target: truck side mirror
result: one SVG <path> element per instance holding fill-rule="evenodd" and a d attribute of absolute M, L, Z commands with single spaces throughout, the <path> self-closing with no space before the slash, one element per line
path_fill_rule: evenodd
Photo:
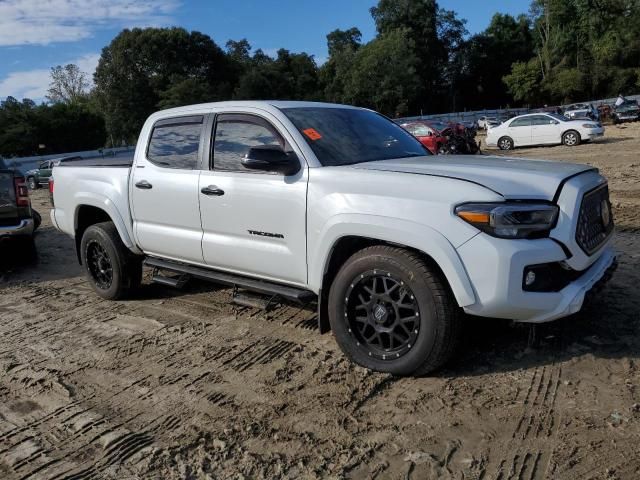
<path fill-rule="evenodd" d="M 284 175 L 292 175 L 296 173 L 300 170 L 300 163 L 297 155 L 293 152 L 285 152 L 282 147 L 275 145 L 260 145 L 251 147 L 241 162 L 244 167 L 248 169 L 282 173 Z"/>

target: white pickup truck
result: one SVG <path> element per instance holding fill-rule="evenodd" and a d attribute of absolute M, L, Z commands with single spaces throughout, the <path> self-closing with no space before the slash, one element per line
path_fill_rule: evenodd
<path fill-rule="evenodd" d="M 143 263 L 154 268 L 154 280 L 176 285 L 185 277 L 202 278 L 302 302 L 317 301 L 320 332 L 331 330 L 346 356 L 366 367 L 395 374 L 426 373 L 446 363 L 459 339 L 462 314 L 527 322 L 545 322 L 578 312 L 587 293 L 608 279 L 617 262 L 611 243 L 613 226 L 607 183 L 595 168 L 582 165 L 485 156 L 431 156 L 415 138 L 383 116 L 366 109 L 319 103 L 265 101 L 210 103 L 166 110 L 151 115 L 142 129 L 132 163 L 102 161 L 63 163 L 54 170 L 52 223 L 75 239 L 78 255 L 96 292 L 105 298 L 118 300 L 140 284 Z"/>

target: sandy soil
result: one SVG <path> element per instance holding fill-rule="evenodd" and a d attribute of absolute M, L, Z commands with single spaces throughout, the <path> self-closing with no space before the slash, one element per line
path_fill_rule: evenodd
<path fill-rule="evenodd" d="M 13 255 L 1 246 L 5 263 L 0 270 L 0 479 L 240 479 L 244 478 L 513 479 L 640 479 L 640 216 L 635 212 L 640 202 L 640 124 L 608 128 L 605 140 L 593 145 L 517 150 L 514 155 L 593 163 L 609 176 L 619 227 L 615 242 L 621 254 L 619 270 L 598 299 L 579 315 L 547 325 L 539 331 L 540 345 L 528 347 L 528 328 L 503 322 L 467 319 L 465 341 L 457 360 L 433 377 L 400 379 L 359 368 L 346 361 L 330 336 L 317 334 L 314 310 L 285 305 L 268 313 L 231 304 L 231 291 L 195 282 L 180 292 L 146 283 L 137 298 L 122 302 L 104 302 L 91 292 L 75 259 L 72 241 L 54 230 L 47 219 L 47 193 L 38 190 L 33 198 L 45 221 L 37 239 L 39 263 L 25 266 L 7 264 Z"/>

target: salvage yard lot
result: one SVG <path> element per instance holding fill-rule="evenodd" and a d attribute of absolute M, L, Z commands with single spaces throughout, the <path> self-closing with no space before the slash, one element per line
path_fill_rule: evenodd
<path fill-rule="evenodd" d="M 620 253 L 620 268 L 597 300 L 579 315 L 540 328 L 540 345 L 528 347 L 528 329 L 505 322 L 470 318 L 465 322 L 466 339 L 456 360 L 436 375 L 424 378 L 398 378 L 368 371 L 347 362 L 329 335 L 318 335 L 314 310 L 286 304 L 270 312 L 232 305 L 231 290 L 192 281 L 182 292 L 146 283 L 138 296 L 130 301 L 106 302 L 92 293 L 76 261 L 72 240 L 53 230 L 48 217 L 48 194 L 40 189 L 32 197 L 45 222 L 37 238 L 39 264 L 28 266 L 6 264 L 0 267 L 0 479 L 250 478 L 296 478 L 609 479 L 640 479 L 640 123 L 609 127 L 602 141 L 577 147 L 530 148 L 508 152 L 510 156 L 567 160 L 593 164 L 609 177 L 618 230 L 615 244 Z"/>

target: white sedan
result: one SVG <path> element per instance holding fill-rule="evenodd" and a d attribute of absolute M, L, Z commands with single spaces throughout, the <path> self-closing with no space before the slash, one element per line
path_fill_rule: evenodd
<path fill-rule="evenodd" d="M 535 145 L 554 145 L 563 144 L 569 146 L 576 146 L 582 142 L 589 141 L 604 135 L 604 127 L 598 121 L 582 120 L 571 120 L 556 114 L 528 114 L 516 117 L 488 130 L 486 142 L 487 146 L 496 146 L 503 150 L 510 150 L 516 147 Z"/>

